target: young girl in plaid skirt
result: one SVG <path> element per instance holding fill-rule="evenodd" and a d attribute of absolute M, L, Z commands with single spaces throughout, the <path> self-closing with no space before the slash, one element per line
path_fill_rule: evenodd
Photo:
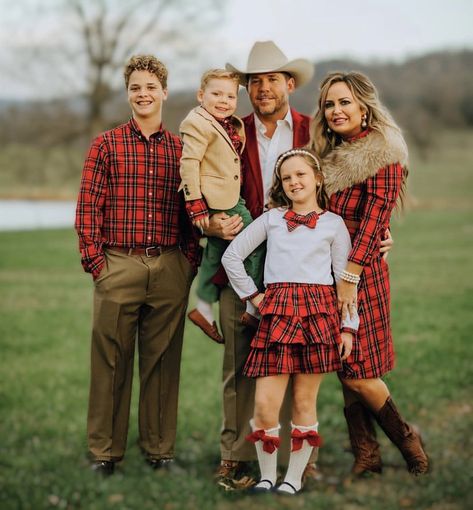
<path fill-rule="evenodd" d="M 277 489 L 278 493 L 295 494 L 301 489 L 303 472 L 313 448 L 321 444 L 315 404 L 323 373 L 339 371 L 352 349 L 352 338 L 358 327 L 358 317 L 355 308 L 343 307 L 341 324 L 334 286 L 333 274 L 336 280 L 343 276 L 351 246 L 349 233 L 341 217 L 326 211 L 327 203 L 319 161 L 313 152 L 303 149 L 291 149 L 277 159 L 270 196 L 270 209 L 251 224 L 231 243 L 222 260 L 231 284 L 241 298 L 252 302 L 259 310 L 262 317 L 244 369 L 244 375 L 256 378 L 255 410 L 250 424 L 253 432 L 247 439 L 255 443 L 261 474 L 261 481 L 252 489 L 259 492 L 270 491 L 276 483 L 277 453 L 279 442 L 279 413 L 289 380 L 293 378 L 292 448 L 287 472 L 283 482 Z M 248 254 L 265 241 L 268 243 L 264 274 L 265 292 L 260 293 L 252 279 L 246 273 L 243 263 Z"/>

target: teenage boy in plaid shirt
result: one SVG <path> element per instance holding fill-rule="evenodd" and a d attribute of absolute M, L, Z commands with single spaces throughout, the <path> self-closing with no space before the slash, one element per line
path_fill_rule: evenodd
<path fill-rule="evenodd" d="M 139 413 L 139 444 L 149 464 L 154 468 L 169 466 L 174 454 L 180 362 L 186 306 L 191 282 L 197 267 L 199 250 L 198 242 L 188 221 L 182 197 L 178 194 L 181 140 L 162 128 L 162 106 L 167 97 L 167 68 L 153 56 L 138 55 L 131 58 L 125 67 L 124 76 L 132 117 L 129 122 L 102 134 L 93 141 L 84 165 L 76 213 L 76 223 L 83 266 L 86 272 L 91 273 L 94 281 L 94 308 L 91 355 L 91 378 L 88 417 L 88 444 L 93 469 L 106 474 L 112 474 L 116 463 L 124 457 L 129 418 L 135 344 L 138 338 L 140 382 Z"/>

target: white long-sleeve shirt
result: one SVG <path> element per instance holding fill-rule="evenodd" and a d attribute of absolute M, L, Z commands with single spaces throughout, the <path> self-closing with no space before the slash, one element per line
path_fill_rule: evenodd
<path fill-rule="evenodd" d="M 332 269 L 337 281 L 346 267 L 348 255 L 351 249 L 350 237 L 342 217 L 327 211 L 321 214 L 314 229 L 301 225 L 291 232 L 288 231 L 287 222 L 283 217 L 287 209 L 277 208 L 268 211 L 255 220 L 232 241 L 223 255 L 222 262 L 232 286 L 241 299 L 255 294 L 258 290 L 254 282 L 245 270 L 243 262 L 248 255 L 263 242 L 267 240 L 267 251 L 264 269 L 264 284 L 288 282 L 310 284 L 333 285 Z M 358 329 L 359 319 L 357 315 L 352 319 L 348 318 L 343 321 L 342 326 L 356 330 Z"/>

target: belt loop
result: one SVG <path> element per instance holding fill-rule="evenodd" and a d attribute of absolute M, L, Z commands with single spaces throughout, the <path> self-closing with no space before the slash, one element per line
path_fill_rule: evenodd
<path fill-rule="evenodd" d="M 145 248 L 145 254 L 147 258 L 152 257 L 157 255 L 151 255 L 149 254 L 149 250 L 156 250 L 160 256 L 161 254 L 161 246 L 151 246 L 153 247 L 149 247 Z"/>
<path fill-rule="evenodd" d="M 133 248 L 130 248 L 128 251 L 127 255 L 129 256 L 132 255 L 133 251 Z"/>

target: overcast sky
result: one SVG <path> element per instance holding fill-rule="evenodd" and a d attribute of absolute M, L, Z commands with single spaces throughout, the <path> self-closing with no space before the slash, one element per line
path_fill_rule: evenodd
<path fill-rule="evenodd" d="M 170 69 L 169 91 L 197 86 L 201 73 L 209 67 L 221 67 L 228 61 L 238 67 L 244 67 L 251 47 L 255 41 L 273 39 L 290 59 L 304 57 L 315 62 L 332 57 L 350 57 L 361 60 L 401 60 L 435 50 L 473 48 L 473 0 L 333 0 L 227 0 L 223 20 L 217 30 L 210 30 L 206 45 L 199 48 L 191 61 L 182 62 L 167 55 L 165 48 L 140 48 L 139 51 L 151 51 L 164 59 Z M 50 19 L 42 19 L 40 23 L 32 13 L 32 5 L 54 4 L 54 0 L 17 0 L 13 5 L 7 0 L 0 0 L 0 64 L 4 70 L 6 61 L 11 60 L 12 48 L 25 44 L 54 44 L 70 28 L 64 20 L 54 20 L 55 10 L 50 11 Z M 32 86 L 26 80 L 16 79 L 22 72 L 7 72 L 0 73 L 0 98 L 28 98 L 33 94 L 46 96 L 50 87 Z M 23 29 L 20 33 L 14 23 L 17 19 L 22 19 Z"/>
<path fill-rule="evenodd" d="M 473 47 L 473 0 L 339 0 L 231 0 L 225 25 L 219 33 L 228 53 L 232 52 L 240 63 L 244 65 L 250 48 L 255 40 L 273 39 L 290 58 L 305 57 L 315 61 L 331 57 L 351 56 L 360 59 L 401 59 L 437 49 Z"/>

